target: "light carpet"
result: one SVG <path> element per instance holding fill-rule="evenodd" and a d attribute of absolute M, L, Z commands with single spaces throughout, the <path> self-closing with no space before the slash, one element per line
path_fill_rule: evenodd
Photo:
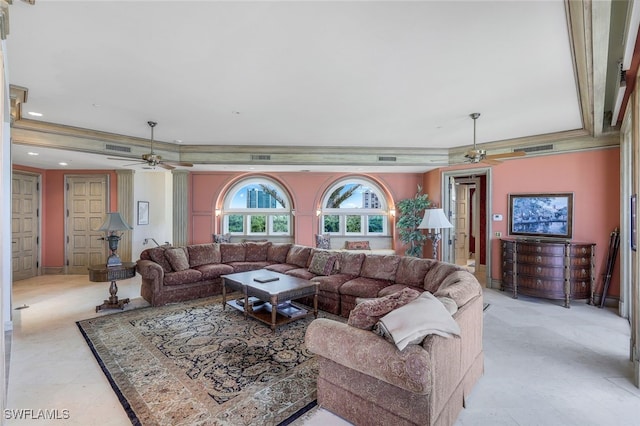
<path fill-rule="evenodd" d="M 314 356 L 304 347 L 304 333 L 313 316 L 280 327 L 274 332 L 266 325 L 228 307 L 223 312 L 220 296 L 160 307 L 135 310 L 79 321 L 78 325 L 134 425 L 275 425 L 285 422 L 316 399 L 317 368 Z M 321 311 L 319 316 L 344 320 Z"/>

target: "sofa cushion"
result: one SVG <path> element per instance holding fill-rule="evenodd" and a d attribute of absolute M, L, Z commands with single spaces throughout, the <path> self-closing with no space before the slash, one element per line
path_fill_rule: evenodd
<path fill-rule="evenodd" d="M 360 276 L 370 278 L 392 281 L 395 279 L 396 272 L 402 256 L 394 255 L 366 255 L 360 272 Z"/>
<path fill-rule="evenodd" d="M 164 285 L 167 286 L 186 284 L 197 282 L 202 280 L 202 272 L 192 269 L 185 269 L 187 270 L 175 271 L 177 272 L 166 273 L 164 277 Z"/>
<path fill-rule="evenodd" d="M 309 257 L 311 253 L 311 247 L 309 247 L 298 245 L 292 245 L 288 252 L 286 259 L 286 263 L 294 265 L 305 268 L 308 266 L 307 264 Z"/>
<path fill-rule="evenodd" d="M 446 278 L 457 271 L 463 270 L 462 268 L 456 265 L 450 263 L 442 262 L 434 262 L 434 263 L 425 276 L 424 283 L 424 289 L 434 294 Z"/>
<path fill-rule="evenodd" d="M 378 296 L 379 291 L 391 284 L 389 281 L 363 277 L 356 277 L 343 284 L 340 288 L 340 294 L 356 297 L 374 298 Z"/>
<path fill-rule="evenodd" d="M 319 292 L 331 293 L 338 295 L 340 287 L 346 282 L 354 278 L 350 275 L 344 274 L 335 274 L 327 276 L 316 276 L 310 280 L 319 284 Z"/>
<path fill-rule="evenodd" d="M 473 275 L 467 271 L 459 270 L 452 273 L 444 279 L 440 286 L 434 294 L 437 297 L 448 297 L 454 300 L 459 308 L 460 307 L 467 303 L 467 302 L 481 293 L 482 289 L 480 285 Z"/>
<path fill-rule="evenodd" d="M 385 287 L 379 291 L 377 297 L 383 297 L 393 293 L 395 293 L 402 290 L 406 288 L 410 288 L 422 293 L 424 290 L 421 285 L 420 287 L 408 286 L 405 284 L 392 284 L 392 285 Z"/>
<path fill-rule="evenodd" d="M 154 248 L 148 249 L 148 254 L 150 259 L 155 262 L 162 266 L 165 273 L 172 272 L 173 270 L 170 263 L 165 255 L 165 247 L 156 247 Z"/>
<path fill-rule="evenodd" d="M 356 305 L 350 313 L 348 320 L 348 324 L 355 327 L 367 330 L 371 330 L 378 321 L 382 317 L 393 310 L 405 305 L 420 296 L 420 292 L 409 288 L 406 288 L 402 290 L 384 297 L 368 299 Z"/>
<path fill-rule="evenodd" d="M 245 257 L 244 261 L 253 262 L 262 262 L 267 260 L 267 255 L 269 247 L 271 244 L 271 242 L 247 242 L 241 243 L 246 247 Z"/>
<path fill-rule="evenodd" d="M 419 297 L 405 305 L 388 313 L 380 319 L 381 326 L 376 327 L 377 332 L 390 335 L 398 349 L 402 350 L 410 344 L 419 344 L 428 334 L 436 334 L 445 337 L 459 336 L 461 332 L 458 324 L 440 301 L 432 294 L 424 291 Z"/>
<path fill-rule="evenodd" d="M 171 248 L 165 249 L 165 256 L 170 264 L 174 271 L 181 271 L 189 269 L 189 262 L 187 253 L 186 248 L 182 247 L 175 248 Z"/>
<path fill-rule="evenodd" d="M 245 246 L 241 243 L 220 243 L 221 257 L 221 262 L 223 263 L 238 262 L 245 261 L 245 256 L 246 250 Z"/>
<path fill-rule="evenodd" d="M 356 253 L 342 252 L 339 261 L 339 269 L 340 273 L 349 275 L 354 276 L 358 276 L 360 273 L 362 265 L 366 256 L 364 253 Z"/>
<path fill-rule="evenodd" d="M 287 243 L 281 244 L 272 244 L 268 247 L 267 254 L 267 261 L 279 263 L 285 263 L 286 261 L 287 255 L 292 245 L 292 244 Z"/>
<path fill-rule="evenodd" d="M 290 270 L 296 269 L 300 268 L 296 265 L 293 265 L 285 263 L 275 263 L 277 264 L 272 264 L 265 267 L 265 269 L 276 272 L 283 273 L 283 274 Z"/>
<path fill-rule="evenodd" d="M 234 268 L 230 265 L 218 263 L 214 263 L 210 264 L 207 264 L 195 267 L 194 269 L 202 273 L 202 280 L 208 280 L 217 278 L 221 276 L 221 275 L 234 273 Z"/>
<path fill-rule="evenodd" d="M 370 250 L 370 245 L 369 241 L 345 241 L 345 248 L 348 250 Z"/>
<path fill-rule="evenodd" d="M 220 263 L 221 259 L 221 255 L 219 245 L 214 243 L 207 244 L 200 244 L 187 246 L 190 267 L 193 268 L 202 265 L 216 263 Z"/>
<path fill-rule="evenodd" d="M 311 272 L 306 268 L 295 268 L 287 271 L 286 270 L 286 275 L 289 275 L 298 278 L 308 280 L 309 280 L 317 275 Z"/>
<path fill-rule="evenodd" d="M 316 250 L 313 255 L 308 270 L 316 275 L 330 275 L 334 270 L 336 262 L 338 258 L 337 254 L 332 252 Z"/>
<path fill-rule="evenodd" d="M 423 288 L 425 276 L 430 268 L 436 261 L 431 259 L 425 259 L 406 256 L 402 256 L 396 272 L 395 282 L 399 284 L 405 284 L 409 286 Z"/>

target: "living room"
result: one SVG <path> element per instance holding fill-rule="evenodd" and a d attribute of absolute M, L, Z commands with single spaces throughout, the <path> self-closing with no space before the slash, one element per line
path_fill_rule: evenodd
<path fill-rule="evenodd" d="M 388 232 L 380 248 L 392 249 L 401 255 L 405 249 L 394 226 L 398 201 L 413 197 L 419 184 L 435 206 L 445 206 L 452 201 L 447 196 L 448 176 L 452 174 L 487 175 L 487 206 L 484 213 L 487 236 L 485 248 L 487 288 L 497 290 L 501 286 L 502 268 L 500 237 L 509 235 L 509 195 L 533 193 L 573 193 L 573 240 L 596 243 L 594 269 L 596 301 L 603 297 L 602 277 L 607 261 L 610 233 L 619 226 L 623 237 L 620 254 L 606 295 L 607 305 L 624 318 L 637 317 L 637 270 L 634 265 L 636 254 L 629 248 L 630 222 L 629 197 L 635 192 L 637 172 L 630 153 L 637 152 L 631 121 L 620 131 L 623 113 L 614 127 L 603 124 L 604 111 L 583 99 L 589 86 L 581 76 L 581 56 L 575 53 L 577 84 L 582 106 L 582 129 L 556 132 L 545 136 L 502 137 L 492 129 L 499 123 L 511 128 L 510 120 L 493 117 L 491 109 L 477 109 L 483 113 L 477 123 L 480 144 L 490 154 L 506 154 L 518 149 L 552 143 L 552 151 L 533 152 L 495 164 L 465 162 L 464 156 L 476 139 L 475 126 L 468 117 L 471 105 L 482 105 L 468 85 L 465 92 L 474 102 L 460 102 L 455 121 L 457 145 L 392 149 L 395 141 L 387 139 L 375 150 L 376 157 L 401 157 L 403 150 L 416 159 L 411 170 L 361 158 L 369 150 L 364 144 L 354 147 L 326 147 L 314 137 L 286 148 L 291 157 L 307 154 L 310 160 L 305 165 L 289 160 L 280 165 L 257 163 L 239 165 L 234 153 L 209 147 L 156 141 L 156 150 L 169 160 L 194 163 L 193 169 L 180 167 L 172 173 L 158 169 L 144 170 L 142 165 L 131 166 L 105 159 L 118 153 L 104 153 L 104 144 L 129 145 L 133 148 L 130 160 L 148 152 L 148 134 L 144 121 L 157 116 L 149 106 L 139 131 L 109 131 L 114 127 L 86 126 L 71 120 L 52 123 L 21 117 L 12 127 L 13 148 L 6 142 L 3 169 L 39 175 L 41 188 L 41 241 L 38 275 L 58 274 L 66 270 L 66 175 L 108 175 L 109 210 L 125 212 L 133 228 L 121 242 L 121 255 L 134 262 L 143 250 L 158 243 L 186 244 L 211 243 L 213 234 L 225 234 L 225 197 L 230 189 L 244 179 L 255 177 L 271 180 L 286 190 L 291 200 L 293 242 L 314 247 L 314 236 L 322 231 L 322 202 L 328 190 L 344 179 L 366 179 L 376 184 L 387 198 Z M 54 161 L 60 150 L 84 156 L 86 163 L 72 162 L 71 167 L 45 164 L 37 165 L 25 156 L 41 148 L 40 160 Z M 20 80 L 15 72 L 10 84 L 29 86 L 28 95 L 21 105 L 23 113 L 38 102 L 40 88 L 36 84 Z M 4 322 L 10 326 L 18 303 L 11 302 L 11 286 L 6 285 L 3 296 Z M 173 120 L 161 116 L 156 134 L 161 141 L 174 141 Z M 12 30 L 17 38 L 30 5 L 17 3 L 8 9 L 19 8 Z M 220 135 L 202 138 L 218 142 L 231 137 L 233 126 L 241 127 L 236 123 L 209 130 Z M 149 202 L 149 224 L 138 225 L 137 202 Z M 274 121 L 271 126 L 284 128 L 302 118 L 289 109 L 286 121 Z M 246 148 L 241 154 L 266 155 L 275 151 L 266 144 L 258 149 Z M 3 260 L 3 283 L 11 283 L 10 259 Z M 371 133 L 385 135 L 385 129 L 372 125 L 378 120 L 370 117 Z M 233 110 L 232 119 L 239 121 L 252 113 Z M 123 297 L 139 298 L 134 283 L 130 292 L 123 290 Z M 601 4 L 593 5 L 594 22 L 598 22 Z M 530 134 L 546 133 L 546 123 L 536 121 L 539 131 Z M 629 339 L 637 345 L 637 324 Z M 327 159 L 321 168 L 312 155 Z M 15 161 L 5 162 L 12 148 Z M 10 194 L 4 192 L 4 201 L 10 206 Z M 121 121 L 123 126 L 133 126 L 130 119 Z M 9 55 L 11 51 L 11 33 L 7 36 Z M 11 243 L 6 239 L 4 248 L 11 252 Z M 594 37 L 602 36 L 594 23 Z M 611 21 L 620 22 L 613 9 Z M 243 143 L 257 141 L 259 137 L 247 138 Z M 427 247 L 423 255 L 431 257 L 431 249 Z M 259 127 L 267 135 L 271 127 Z M 530 86 L 519 95 L 527 97 Z M 626 113 L 634 116 L 633 104 Z M 448 258 L 443 249 L 439 258 Z M 369 137 L 368 143 L 381 138 Z M 354 123 L 362 117 L 352 117 Z"/>

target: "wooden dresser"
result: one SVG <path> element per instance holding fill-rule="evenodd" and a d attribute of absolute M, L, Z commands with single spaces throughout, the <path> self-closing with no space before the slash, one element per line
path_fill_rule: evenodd
<path fill-rule="evenodd" d="M 502 238 L 501 242 L 502 254 L 502 290 L 512 290 L 514 299 L 520 294 L 556 300 L 564 300 L 564 307 L 569 308 L 571 299 L 589 299 L 589 303 L 593 305 L 593 296 L 595 280 L 594 266 L 595 258 L 595 244 L 582 242 L 530 240 L 511 238 Z"/>

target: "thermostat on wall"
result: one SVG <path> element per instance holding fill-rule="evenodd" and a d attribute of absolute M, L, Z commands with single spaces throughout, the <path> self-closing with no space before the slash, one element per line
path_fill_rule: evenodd
<path fill-rule="evenodd" d="M 503 218 L 502 214 L 493 214 L 493 220 L 496 221 L 502 221 L 503 219 Z"/>

